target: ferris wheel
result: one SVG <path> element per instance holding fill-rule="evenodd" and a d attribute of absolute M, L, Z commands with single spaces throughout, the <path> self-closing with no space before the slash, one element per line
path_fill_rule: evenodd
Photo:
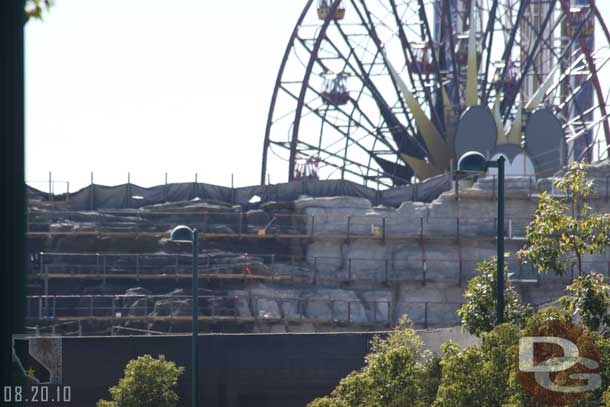
<path fill-rule="evenodd" d="M 316 162 L 316 177 L 349 179 L 359 183 L 390 187 L 417 182 L 450 171 L 463 152 L 477 150 L 491 158 L 502 153 L 509 164 L 508 173 L 549 176 L 570 160 L 593 161 L 595 156 L 605 158 L 610 139 L 606 87 L 601 79 L 604 73 L 609 77 L 610 35 L 594 0 L 320 0 L 308 0 L 296 24 L 281 63 L 271 102 L 264 141 L 261 180 L 264 184 L 269 173 L 296 180 L 304 163 Z"/>

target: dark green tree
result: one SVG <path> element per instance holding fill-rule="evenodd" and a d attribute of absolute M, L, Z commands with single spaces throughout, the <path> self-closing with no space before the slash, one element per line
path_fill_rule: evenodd
<path fill-rule="evenodd" d="M 308 407 L 399 407 L 403 406 L 424 407 L 429 407 L 434 399 L 438 383 L 438 362 L 431 352 L 424 350 L 422 342 L 415 332 L 410 322 L 403 320 L 387 338 L 376 337 L 373 341 L 371 352 L 366 356 L 366 366 L 360 370 L 352 373 L 342 380 L 330 396 L 314 400 Z"/>
<path fill-rule="evenodd" d="M 503 324 L 496 327 L 490 332 L 484 333 L 481 345 L 471 347 L 461 350 L 453 343 L 445 344 L 443 348 L 443 356 L 440 363 L 441 367 L 441 380 L 436 399 L 431 407 L 493 407 L 502 406 L 509 396 L 507 383 L 514 366 L 514 355 L 518 345 L 519 330 L 514 324 Z"/>
<path fill-rule="evenodd" d="M 570 314 L 581 319 L 583 325 L 591 331 L 597 331 L 603 329 L 607 329 L 610 325 L 610 315 L 609 311 L 610 303 L 610 286 L 606 284 L 604 276 L 598 273 L 593 273 L 586 275 L 581 275 L 576 279 L 566 288 L 567 294 L 561 298 L 561 304 Z"/>
<path fill-rule="evenodd" d="M 456 312 L 462 321 L 462 326 L 473 335 L 480 337 L 483 333 L 491 331 L 496 324 L 496 314 L 497 292 L 496 286 L 497 276 L 497 260 L 495 256 L 478 264 L 476 270 L 478 275 L 470 280 L 464 294 L 465 304 Z M 519 295 L 512 286 L 509 279 L 505 279 L 504 287 L 505 309 L 505 321 L 521 325 L 524 319 L 533 312 L 530 306 L 522 306 Z M 508 271 L 505 265 L 505 276 Z"/>
<path fill-rule="evenodd" d="M 184 368 L 176 366 L 175 362 L 167 361 L 162 354 L 156 359 L 147 354 L 128 363 L 125 369 L 124 376 L 117 385 L 108 389 L 113 401 L 99 400 L 96 407 L 177 407 L 179 398 L 174 389 L 180 376 L 184 373 Z"/>
<path fill-rule="evenodd" d="M 576 266 L 579 274 L 583 274 L 583 255 L 588 254 L 599 254 L 605 252 L 610 245 L 610 214 L 600 213 L 595 213 L 585 201 L 591 196 L 593 189 L 593 181 L 586 179 L 587 165 L 583 163 L 573 163 L 562 178 L 554 182 L 555 187 L 562 192 L 562 196 L 552 196 L 546 192 L 541 194 L 535 216 L 526 229 L 526 245 L 519 253 L 520 257 L 531 262 L 534 267 L 541 272 L 548 273 L 564 274 L 569 267 Z"/>

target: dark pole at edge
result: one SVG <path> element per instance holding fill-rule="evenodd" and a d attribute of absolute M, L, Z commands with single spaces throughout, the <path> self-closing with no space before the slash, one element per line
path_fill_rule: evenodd
<path fill-rule="evenodd" d="M 25 269 L 26 261 L 25 238 L 25 191 L 24 168 L 24 34 L 25 12 L 24 0 L 0 0 L 0 152 L 2 196 L 0 203 L 1 224 L 0 231 L 0 299 L 0 307 L 2 311 L 1 330 L 0 368 L 3 386 L 11 383 L 12 348 L 12 334 L 24 332 L 25 304 Z"/>
<path fill-rule="evenodd" d="M 192 407 L 199 407 L 199 348 L 198 344 L 199 316 L 199 286 L 198 263 L 198 230 L 194 229 L 192 233 L 193 262 L 192 267 L 192 302 L 193 306 L 192 311 L 192 359 L 191 363 L 192 369 Z"/>
<path fill-rule="evenodd" d="M 497 234 L 497 299 L 496 316 L 497 324 L 500 324 L 504 322 L 504 243 L 504 195 L 505 161 L 505 157 L 501 156 L 497 159 L 498 173 L 498 193 Z"/>

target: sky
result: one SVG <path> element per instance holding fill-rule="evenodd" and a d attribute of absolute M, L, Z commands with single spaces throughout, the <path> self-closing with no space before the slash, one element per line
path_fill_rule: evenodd
<path fill-rule="evenodd" d="M 197 172 L 199 182 L 230 185 L 233 172 L 236 186 L 258 184 L 263 138 L 269 104 L 279 65 L 289 38 L 302 7 L 302 1 L 270 0 L 261 1 L 243 0 L 221 1 L 182 0 L 55 0 L 55 5 L 43 22 L 31 21 L 26 26 L 26 179 L 33 185 L 44 189 L 51 171 L 54 180 L 69 181 L 71 191 L 88 184 L 93 171 L 95 183 L 110 185 L 125 183 L 129 172 L 133 183 L 147 187 L 163 183 L 166 171 L 170 182 L 193 181 Z M 57 184 L 55 193 L 63 192 L 65 186 Z"/>
<path fill-rule="evenodd" d="M 30 185 L 46 190 L 50 170 L 55 181 L 69 181 L 71 191 L 87 185 L 93 171 L 95 183 L 109 185 L 126 183 L 129 172 L 131 182 L 145 187 L 162 184 L 167 172 L 169 182 L 190 182 L 198 175 L 198 181 L 230 186 L 233 173 L 235 186 L 253 185 L 259 182 L 263 140 L 269 105 L 279 65 L 295 23 L 304 5 L 304 0 L 243 0 L 221 1 L 184 0 L 55 0 L 55 5 L 43 21 L 29 21 L 26 27 L 26 179 Z M 610 22 L 610 5 L 598 1 L 606 20 Z M 272 174 L 271 182 L 285 181 L 286 174 Z M 55 193 L 65 192 L 66 184 L 59 182 L 55 185 Z"/>

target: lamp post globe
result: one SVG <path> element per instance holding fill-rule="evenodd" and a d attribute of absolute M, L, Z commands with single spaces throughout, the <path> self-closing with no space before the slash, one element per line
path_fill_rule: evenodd
<path fill-rule="evenodd" d="M 193 230 L 189 227 L 185 225 L 180 225 L 175 227 L 174 227 L 170 233 L 170 240 L 177 242 L 192 242 L 194 234 L 193 235 Z"/>
<path fill-rule="evenodd" d="M 471 151 L 466 153 L 459 159 L 457 168 L 459 172 L 470 173 L 482 173 L 486 172 L 489 167 L 489 162 L 484 155 L 479 152 L 475 151 Z"/>

